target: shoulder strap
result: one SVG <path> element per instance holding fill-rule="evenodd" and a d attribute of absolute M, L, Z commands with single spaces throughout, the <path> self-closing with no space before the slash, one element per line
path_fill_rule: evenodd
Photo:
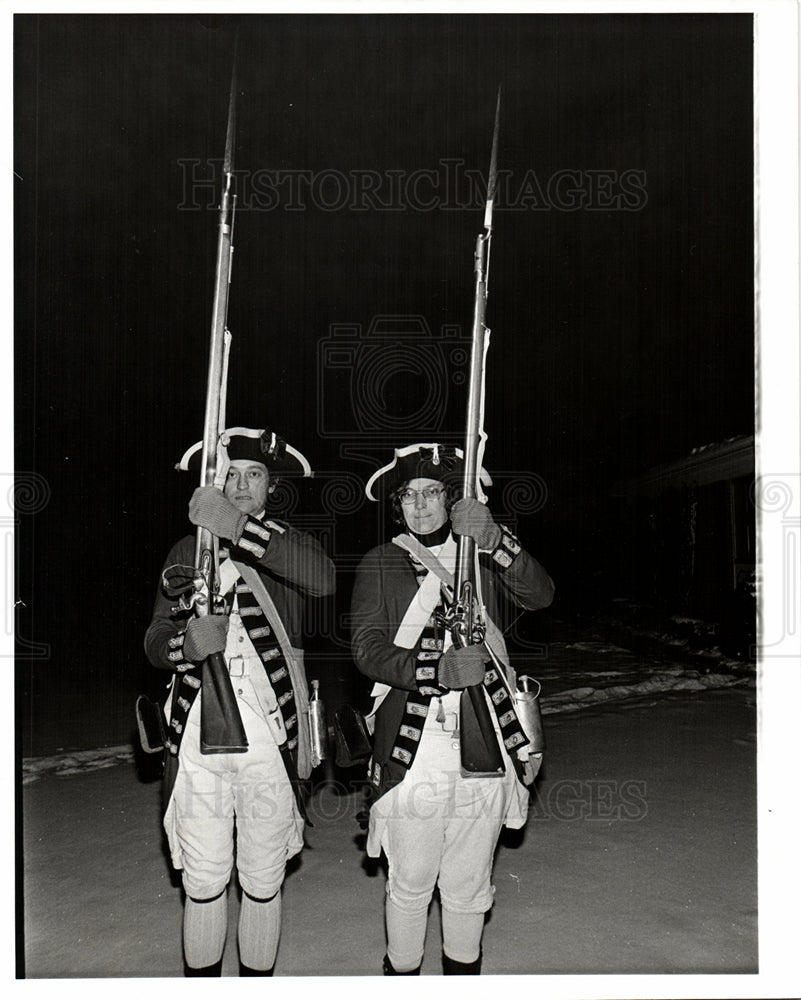
<path fill-rule="evenodd" d="M 392 539 L 392 543 L 408 552 L 431 572 L 438 576 L 440 580 L 453 588 L 453 576 L 441 563 L 433 553 L 419 542 L 419 540 L 408 534 L 402 534 Z"/>
<path fill-rule="evenodd" d="M 300 778 L 306 778 L 310 774 L 312 765 L 311 756 L 311 743 L 308 714 L 309 710 L 308 687 L 303 664 L 292 645 L 274 602 L 256 569 L 244 563 L 236 562 L 235 564 L 243 579 L 249 586 L 256 599 L 262 607 L 278 642 L 289 670 L 296 703 L 298 722 L 298 755 L 297 768 Z"/>
<path fill-rule="evenodd" d="M 402 534 L 391 539 L 394 544 L 408 552 L 434 574 L 452 590 L 454 581 L 453 576 L 440 562 L 434 554 L 410 534 Z M 502 633 L 489 616 L 485 614 L 486 628 L 486 641 L 506 669 L 507 675 L 511 674 L 511 680 L 513 684 L 515 680 L 504 638 Z"/>

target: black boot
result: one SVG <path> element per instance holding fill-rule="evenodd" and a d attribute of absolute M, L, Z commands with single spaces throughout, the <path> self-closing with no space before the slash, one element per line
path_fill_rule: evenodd
<path fill-rule="evenodd" d="M 274 967 L 267 970 L 260 970 L 254 969 L 245 965 L 240 960 L 239 967 L 239 977 L 273 977 Z"/>
<path fill-rule="evenodd" d="M 481 965 L 482 957 L 480 952 L 477 959 L 472 962 L 466 963 L 456 961 L 452 959 L 443 951 L 442 957 L 443 971 L 443 975 L 479 975 L 481 971 Z"/>
<path fill-rule="evenodd" d="M 385 955 L 383 961 L 383 973 L 385 976 L 398 975 L 420 975 L 421 966 L 418 966 L 416 969 L 404 972 L 397 972 L 393 967 L 387 955 Z"/>
<path fill-rule="evenodd" d="M 184 973 L 185 977 L 221 977 L 222 957 L 215 963 L 201 968 L 193 968 L 184 963 Z"/>

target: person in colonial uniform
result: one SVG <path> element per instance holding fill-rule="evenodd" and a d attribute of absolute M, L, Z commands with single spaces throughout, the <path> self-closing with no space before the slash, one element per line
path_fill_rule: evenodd
<path fill-rule="evenodd" d="M 227 612 L 201 616 L 175 607 L 175 578 L 192 573 L 195 556 L 195 535 L 184 537 L 168 553 L 144 648 L 152 665 L 173 672 L 165 714 L 165 826 L 174 867 L 181 870 L 186 899 L 182 926 L 186 976 L 220 976 L 227 926 L 227 888 L 235 862 L 242 893 L 238 927 L 240 975 L 272 976 L 281 926 L 281 890 L 287 860 L 303 848 L 303 822 L 291 781 L 307 778 L 313 765 L 308 726 L 308 690 L 303 665 L 302 614 L 305 595 L 321 597 L 334 593 L 334 566 L 315 539 L 266 513 L 267 500 L 280 477 L 312 474 L 304 457 L 271 431 L 236 427 L 224 433 L 221 460 L 229 464 L 222 489 L 207 485 L 196 489 L 189 504 L 189 520 L 219 538 L 219 581 Z M 222 654 L 230 680 L 229 703 L 222 713 L 237 716 L 245 744 L 224 753 L 207 745 L 200 719 L 212 710 L 211 690 L 204 709 L 203 663 L 214 654 Z M 199 463 L 200 444 L 186 452 L 178 468 L 190 469 Z"/>
<path fill-rule="evenodd" d="M 502 826 L 521 828 L 527 816 L 528 789 L 542 762 L 524 732 L 495 664 L 509 663 L 498 625 L 504 601 L 530 611 L 550 605 L 554 589 L 551 579 L 508 528 L 495 522 L 487 505 L 475 499 L 458 499 L 463 467 L 461 451 L 436 444 L 416 444 L 396 450 L 393 461 L 374 474 L 365 489 L 370 500 L 389 500 L 400 535 L 368 552 L 357 571 L 352 601 L 352 650 L 357 668 L 373 681 L 374 748 L 368 771 L 371 794 L 367 850 L 373 858 L 384 852 L 388 861 L 385 975 L 420 974 L 430 901 L 436 886 L 440 890 L 444 974 L 480 974 L 483 924 L 493 898 L 491 875 L 493 856 Z M 440 616 L 451 604 L 458 535 L 472 536 L 478 551 L 480 599 L 487 612 L 486 642 L 456 648 Z M 461 694 L 472 685 L 483 691 L 504 765 L 500 774 L 464 777 L 460 762 L 468 707 Z M 489 476 L 481 469 L 482 484 L 490 485 Z M 497 656 L 493 662 L 486 648 L 489 644 Z"/>

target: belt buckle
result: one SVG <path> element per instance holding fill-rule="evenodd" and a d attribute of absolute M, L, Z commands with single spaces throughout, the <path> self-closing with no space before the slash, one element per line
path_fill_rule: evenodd
<path fill-rule="evenodd" d="M 452 734 L 458 734 L 459 713 L 455 712 L 445 713 L 444 721 L 441 724 L 443 731 Z"/>
<path fill-rule="evenodd" d="M 234 655 L 229 660 L 229 675 L 233 677 L 245 677 L 245 658 L 241 655 Z"/>

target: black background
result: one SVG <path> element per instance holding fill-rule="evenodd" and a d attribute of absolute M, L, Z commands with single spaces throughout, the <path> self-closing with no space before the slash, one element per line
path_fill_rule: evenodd
<path fill-rule="evenodd" d="M 16 469 L 29 491 L 18 511 L 18 689 L 23 755 L 124 742 L 130 735 L 133 696 L 160 684 L 141 653 L 159 569 L 170 543 L 189 528 L 184 511 L 195 480 L 171 467 L 201 434 L 220 178 L 234 37 L 238 27 L 236 165 L 239 197 L 229 323 L 234 336 L 229 384 L 228 425 L 273 426 L 309 458 L 318 478 L 278 493 L 291 521 L 318 532 L 340 568 L 338 598 L 310 625 L 312 659 L 334 663 L 341 690 L 351 683 L 344 620 L 356 558 L 387 534 L 382 512 L 359 496 L 359 484 L 400 445 L 422 439 L 459 439 L 464 403 L 459 364 L 472 313 L 472 248 L 483 219 L 480 196 L 463 171 L 487 172 L 497 85 L 503 86 L 499 168 L 508 172 L 496 205 L 488 320 L 493 331 L 487 385 L 487 466 L 497 477 L 490 507 L 514 524 L 557 581 L 556 615 L 569 610 L 583 576 L 615 561 L 616 540 L 602 514 L 621 482 L 706 444 L 754 431 L 752 20 L 750 15 L 457 15 L 15 16 Z M 305 171 L 318 182 L 289 208 L 285 192 L 269 205 L 266 171 Z M 610 203 L 589 187 L 592 172 L 643 178 L 639 198 Z M 443 171 L 442 161 L 459 161 L 462 182 L 426 208 L 433 182 L 419 171 Z M 577 171 L 583 204 L 554 194 L 559 171 Z M 348 360 L 338 369 L 322 367 L 337 327 Z M 419 177 L 418 198 L 391 196 L 390 178 Z M 378 201 L 353 193 L 367 171 L 384 182 Z M 368 331 L 377 316 L 386 337 L 377 361 Z M 339 200 L 334 171 L 354 197 Z M 190 171 L 210 182 L 189 190 Z M 538 191 L 520 186 L 535 175 Z"/>

